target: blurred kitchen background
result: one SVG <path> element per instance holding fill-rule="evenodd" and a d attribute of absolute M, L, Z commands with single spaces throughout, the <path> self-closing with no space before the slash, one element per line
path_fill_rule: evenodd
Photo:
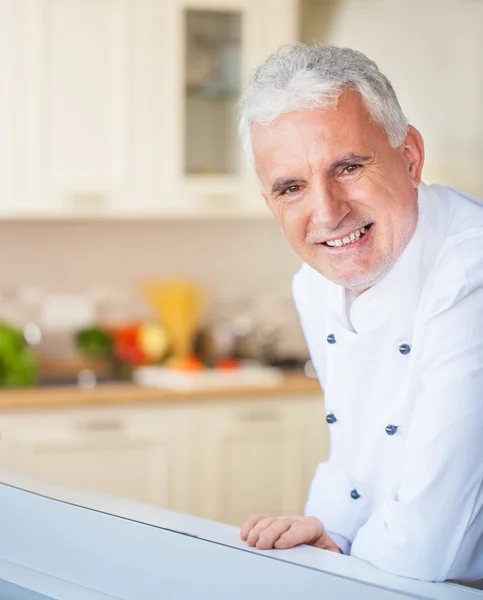
<path fill-rule="evenodd" d="M 444 183 L 483 196 L 483 2 L 479 0 L 0 0 L 0 387 L 0 462 L 63 482 L 135 498 L 237 524 L 250 512 L 300 512 L 315 465 L 328 453 L 321 392 L 313 376 L 291 296 L 291 279 L 299 264 L 262 201 L 237 139 L 236 103 L 252 68 L 281 45 L 296 41 L 329 43 L 361 49 L 374 59 L 391 80 L 410 122 L 420 129 L 426 141 L 425 181 Z"/>

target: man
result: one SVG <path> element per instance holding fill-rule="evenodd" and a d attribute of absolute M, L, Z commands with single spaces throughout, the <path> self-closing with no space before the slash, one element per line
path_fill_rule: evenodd
<path fill-rule="evenodd" d="M 240 130 L 247 155 L 253 162 L 265 200 L 292 248 L 305 263 L 293 281 L 294 297 L 313 362 L 323 388 L 331 439 L 330 459 L 317 468 L 303 517 L 252 517 L 242 526 L 241 537 L 254 547 L 283 549 L 303 544 L 356 556 L 392 573 L 425 580 L 475 580 L 483 577 L 483 206 L 463 194 L 442 186 L 426 186 L 420 181 L 425 151 L 420 133 L 407 122 L 390 83 L 373 62 L 357 51 L 333 47 L 296 45 L 279 51 L 256 70 L 242 99 Z"/>

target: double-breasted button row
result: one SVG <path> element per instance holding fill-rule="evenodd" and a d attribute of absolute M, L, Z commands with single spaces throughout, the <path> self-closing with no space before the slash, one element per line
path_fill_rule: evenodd
<path fill-rule="evenodd" d="M 391 436 L 395 435 L 398 429 L 398 425 L 390 424 L 386 426 L 385 430 L 386 434 Z M 336 417 L 333 413 L 330 413 L 326 415 L 326 422 L 329 424 L 333 424 L 337 422 L 337 418 Z"/>
<path fill-rule="evenodd" d="M 410 353 L 411 351 L 411 347 L 408 343 L 404 343 L 399 345 L 399 351 L 402 355 L 406 355 Z M 328 335 L 326 339 L 327 343 L 331 344 L 335 344 L 336 340 L 335 335 L 332 333 Z"/>

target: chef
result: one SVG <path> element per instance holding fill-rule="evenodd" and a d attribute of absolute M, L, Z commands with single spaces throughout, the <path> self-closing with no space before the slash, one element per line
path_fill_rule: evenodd
<path fill-rule="evenodd" d="M 241 101 L 240 131 L 245 150 L 255 169 L 264 198 L 289 243 L 304 263 L 293 282 L 293 293 L 310 354 L 325 394 L 326 419 L 330 429 L 330 458 L 317 468 L 303 516 L 277 517 L 254 515 L 242 526 L 241 538 L 260 549 L 284 549 L 303 544 L 355 556 L 391 573 L 424 580 L 476 580 L 483 577 L 483 205 L 463 193 L 438 185 L 426 186 L 421 180 L 425 151 L 421 134 L 408 123 L 389 81 L 372 61 L 357 51 L 327 46 L 299 44 L 282 49 L 254 71 Z"/>

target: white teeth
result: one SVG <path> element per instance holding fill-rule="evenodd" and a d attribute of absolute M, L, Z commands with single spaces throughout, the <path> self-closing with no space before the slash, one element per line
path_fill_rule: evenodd
<path fill-rule="evenodd" d="M 368 230 L 364 227 L 363 227 L 355 231 L 341 239 L 327 241 L 326 243 L 328 246 L 335 247 L 333 246 L 339 247 L 345 245 L 350 244 L 360 239 L 361 236 L 365 234 Z"/>

